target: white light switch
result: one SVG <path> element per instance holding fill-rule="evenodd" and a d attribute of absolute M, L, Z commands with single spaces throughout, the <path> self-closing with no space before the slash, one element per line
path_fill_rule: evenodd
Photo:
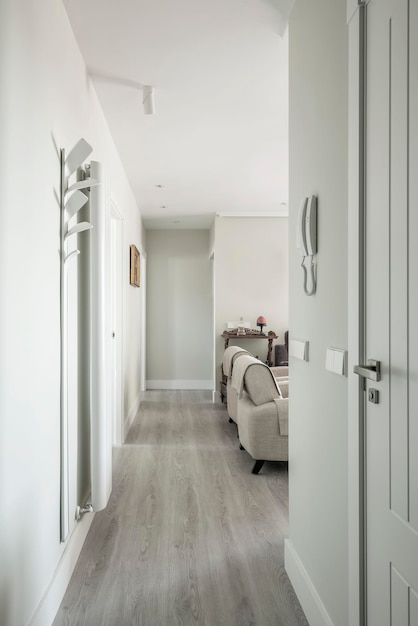
<path fill-rule="evenodd" d="M 346 375 L 345 367 L 347 351 L 340 349 L 331 347 L 327 348 L 326 357 L 326 362 L 325 366 L 327 370 L 340 375 Z"/>
<path fill-rule="evenodd" d="M 289 356 L 302 360 L 309 361 L 309 342 L 307 341 L 297 339 L 289 340 Z"/>

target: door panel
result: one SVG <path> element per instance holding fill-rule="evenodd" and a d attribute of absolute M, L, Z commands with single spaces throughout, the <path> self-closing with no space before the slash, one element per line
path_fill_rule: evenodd
<path fill-rule="evenodd" d="M 409 225 L 409 268 L 417 267 L 416 251 L 418 247 L 418 117 L 418 4 L 416 0 L 409 7 L 410 14 L 409 19 L 410 25 L 409 44 L 410 48 L 409 93 L 409 107 L 410 111 L 409 120 L 409 188 L 410 210 L 408 215 Z M 418 309 L 418 280 L 416 268 L 409 276 L 409 305 L 408 316 L 410 321 L 409 328 L 409 345 L 416 348 L 409 350 L 409 392 L 410 416 L 417 412 L 418 402 L 418 333 L 417 313 Z M 409 429 L 410 449 L 409 447 L 410 475 L 414 477 L 418 477 L 418 418 L 410 420 Z M 410 522 L 418 533 L 418 489 L 415 482 L 415 487 L 409 490 Z"/>
<path fill-rule="evenodd" d="M 397 7 L 388 21 L 389 67 L 389 86 L 388 97 L 390 130 L 389 139 L 389 250 L 390 280 L 389 284 L 390 302 L 389 318 L 390 372 L 389 387 L 390 401 L 391 483 L 390 499 L 391 509 L 403 519 L 408 521 L 408 456 L 408 364 L 407 360 L 408 348 L 408 303 L 407 299 L 408 285 L 408 150 L 408 100 L 407 96 L 408 78 L 407 1 L 397 1 Z"/>
<path fill-rule="evenodd" d="M 418 447 L 418 360 L 412 346 L 418 346 L 417 323 L 418 316 L 416 244 L 412 238 L 418 234 L 416 198 L 418 173 L 417 152 L 417 93 L 418 53 L 416 44 L 417 34 L 418 0 L 370 0 L 367 11 L 367 109 L 366 132 L 366 266 L 365 336 L 367 357 L 382 361 L 382 380 L 377 383 L 367 382 L 367 388 L 377 388 L 380 395 L 378 405 L 367 402 L 366 417 L 366 519 L 367 613 L 369 626 L 400 625 L 417 625 L 418 561 L 417 515 L 418 511 L 418 467 L 416 458 Z"/>

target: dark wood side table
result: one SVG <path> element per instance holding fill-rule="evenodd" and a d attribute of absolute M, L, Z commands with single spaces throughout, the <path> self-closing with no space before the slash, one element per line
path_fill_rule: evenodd
<path fill-rule="evenodd" d="M 273 360 L 272 356 L 273 352 L 273 340 L 278 338 L 275 332 L 271 331 L 267 334 L 253 333 L 240 334 L 225 331 L 221 334 L 225 341 L 225 350 L 228 346 L 230 340 L 255 339 L 261 339 L 268 340 L 268 344 L 267 363 L 270 367 L 273 365 Z"/>

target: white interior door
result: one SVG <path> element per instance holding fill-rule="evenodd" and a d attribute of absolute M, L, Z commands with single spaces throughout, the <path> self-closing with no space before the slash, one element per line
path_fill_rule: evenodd
<path fill-rule="evenodd" d="M 381 361 L 381 381 L 366 380 L 365 450 L 366 554 L 366 609 L 368 626 L 418 626 L 418 266 L 414 236 L 418 236 L 418 45 L 418 0 L 371 0 L 367 7 L 366 185 L 365 358 Z M 378 392 L 377 404 L 372 402 L 373 389 Z"/>

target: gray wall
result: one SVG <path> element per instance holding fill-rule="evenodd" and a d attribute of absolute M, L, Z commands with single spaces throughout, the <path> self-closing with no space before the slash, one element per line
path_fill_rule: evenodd
<path fill-rule="evenodd" d="M 289 123 L 290 163 L 290 336 L 310 340 L 310 362 L 290 359 L 291 388 L 289 429 L 290 447 L 290 534 L 286 555 L 286 564 L 312 624 L 326 623 L 318 620 L 311 611 L 309 584 L 317 591 L 322 619 L 327 613 L 333 624 L 343 626 L 348 623 L 347 458 L 347 379 L 325 370 L 326 347 L 347 348 L 347 77 L 346 0 L 297 0 L 290 19 L 289 42 L 290 110 Z M 294 244 L 297 214 L 302 196 L 318 194 L 318 292 L 310 298 L 305 295 L 299 254 Z"/>
<path fill-rule="evenodd" d="M 213 389 L 213 326 L 212 263 L 209 258 L 209 230 L 147 230 L 147 344 L 146 385 L 148 389 Z"/>

